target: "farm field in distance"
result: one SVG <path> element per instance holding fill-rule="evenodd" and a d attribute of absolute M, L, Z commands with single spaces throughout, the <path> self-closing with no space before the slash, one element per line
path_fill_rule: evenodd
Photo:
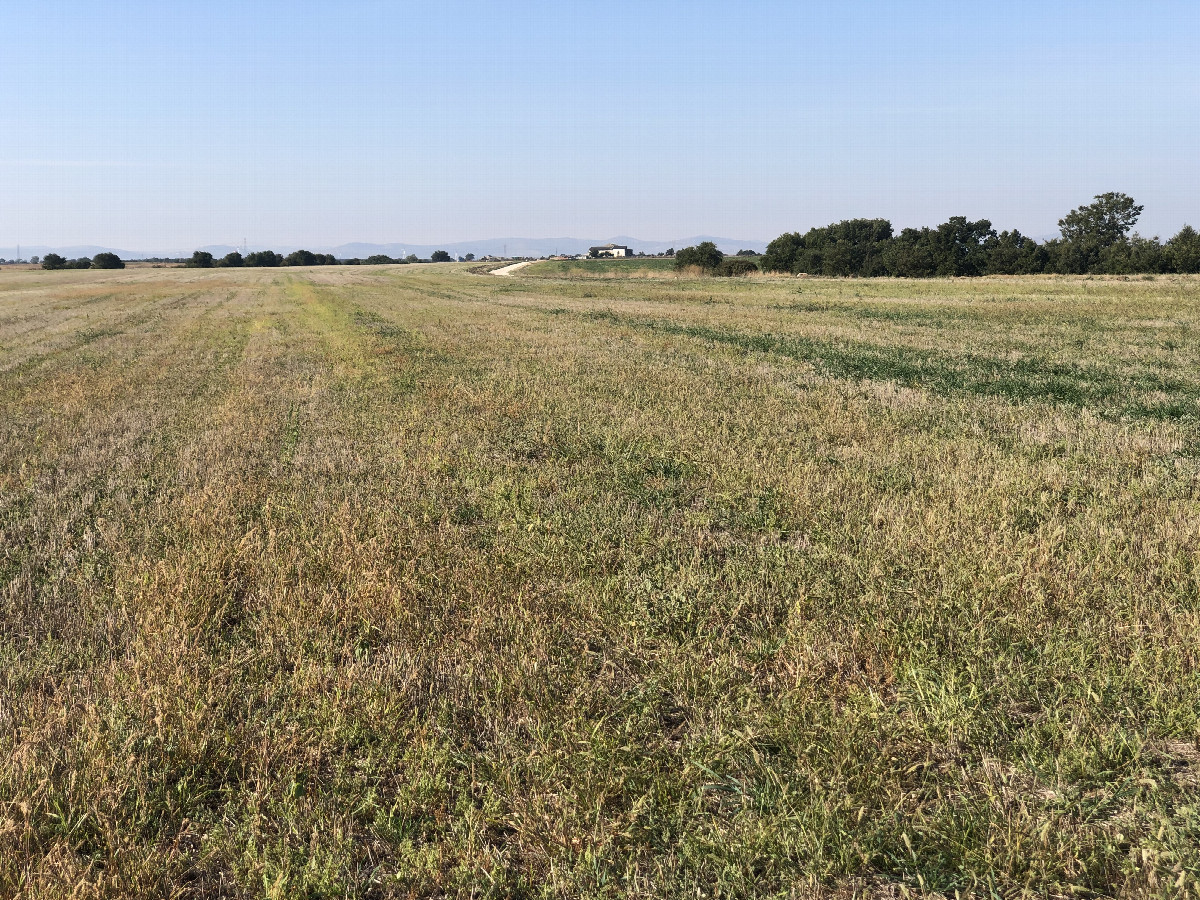
<path fill-rule="evenodd" d="M 0 897 L 500 897 L 1200 896 L 1200 278 L 892 280 L 604 278 L 539 263 L 509 278 L 475 275 L 464 265 L 0 273 Z"/>

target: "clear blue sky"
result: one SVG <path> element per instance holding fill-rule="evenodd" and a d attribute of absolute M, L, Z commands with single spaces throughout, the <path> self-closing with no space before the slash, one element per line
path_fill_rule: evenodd
<path fill-rule="evenodd" d="M 502 236 L 632 236 L 662 240 L 702 233 L 760 239 L 852 216 L 889 216 L 897 226 L 933 224 L 960 213 L 1036 235 L 1054 233 L 1060 215 L 1103 190 L 1125 190 L 1147 206 L 1139 231 L 1169 236 L 1186 220 L 1200 227 L 1200 4 L 1194 0 L 1010 0 L 1004 3 L 883 0 L 827 2 L 363 2 L 11 2 L 0 8 L 0 246 L 92 243 L 131 249 L 180 248 L 215 243 L 330 245 L 351 241 L 428 243 Z"/>

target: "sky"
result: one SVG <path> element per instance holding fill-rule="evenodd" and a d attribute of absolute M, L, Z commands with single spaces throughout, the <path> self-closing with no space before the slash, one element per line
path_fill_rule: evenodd
<path fill-rule="evenodd" d="M 432 243 L 510 236 L 636 237 L 658 241 L 699 234 L 761 240 L 854 216 L 887 217 L 899 228 L 964 215 L 1040 237 L 1056 234 L 1059 217 L 1103 191 L 1124 190 L 1146 206 L 1138 231 L 1169 237 L 1186 221 L 1200 226 L 1200 8 L 1196 0 L 1012 0 L 1002 3 L 885 0 L 689 2 L 295 2 L 5 0 L 0 15 L 0 246 L 93 244 L 142 250 L 233 244 L 328 247 L 351 241 Z"/>

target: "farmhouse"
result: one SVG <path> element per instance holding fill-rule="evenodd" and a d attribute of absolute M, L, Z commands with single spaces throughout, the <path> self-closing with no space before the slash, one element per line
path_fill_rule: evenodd
<path fill-rule="evenodd" d="M 633 255 L 628 247 L 614 244 L 608 244 L 589 248 L 589 256 L 593 258 L 623 258 Z"/>

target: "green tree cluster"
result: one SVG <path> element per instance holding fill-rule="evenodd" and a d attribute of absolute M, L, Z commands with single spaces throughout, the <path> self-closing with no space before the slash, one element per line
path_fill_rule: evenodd
<path fill-rule="evenodd" d="M 125 264 L 116 254 L 109 252 L 102 252 L 91 258 L 83 257 L 73 260 L 69 260 L 56 253 L 48 253 L 41 260 L 41 265 L 43 269 L 51 270 L 96 268 L 101 269 L 125 269 Z"/>
<path fill-rule="evenodd" d="M 713 272 L 720 266 L 724 258 L 724 254 L 710 241 L 705 241 L 695 246 L 681 249 L 675 255 L 675 269 L 682 270 L 693 268 L 697 268 L 705 272 Z"/>
<path fill-rule="evenodd" d="M 1200 273 L 1200 235 L 1188 225 L 1167 243 L 1130 233 L 1144 209 L 1125 194 L 1112 192 L 1095 196 L 1093 203 L 1074 209 L 1059 221 L 1061 236 L 1041 244 L 1015 230 L 997 233 L 988 219 L 973 221 L 959 215 L 934 228 L 907 228 L 893 236 L 891 223 L 882 219 L 854 219 L 806 232 L 783 234 L 770 243 L 762 261 L 764 270 L 830 276 L 966 277 L 979 275 L 1051 273 L 1072 274 Z"/>

